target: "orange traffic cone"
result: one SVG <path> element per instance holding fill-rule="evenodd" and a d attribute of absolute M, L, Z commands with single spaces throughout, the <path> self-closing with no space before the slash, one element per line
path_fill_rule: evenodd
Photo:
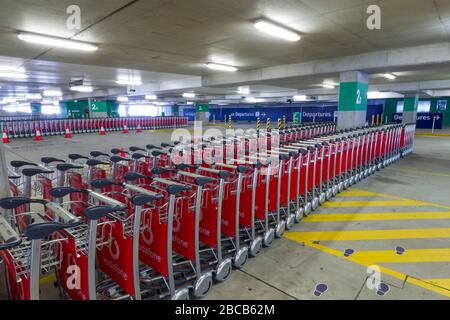
<path fill-rule="evenodd" d="M 68 126 L 67 128 L 66 126 L 65 133 L 65 138 L 70 139 L 71 137 L 71 133 Z"/>
<path fill-rule="evenodd" d="M 4 144 L 9 143 L 9 139 L 5 128 L 3 128 L 2 133 L 2 138 Z"/>
<path fill-rule="evenodd" d="M 136 130 L 137 133 L 141 133 L 142 132 L 142 128 L 141 128 L 140 124 L 138 124 Z"/>
<path fill-rule="evenodd" d="M 126 124 L 125 124 L 123 128 L 122 133 L 126 134 L 129 133 L 129 130 Z"/>
<path fill-rule="evenodd" d="M 120 157 L 126 157 L 125 150 L 124 148 L 120 148 Z"/>
<path fill-rule="evenodd" d="M 42 139 L 42 137 L 41 132 L 39 128 L 36 128 L 35 142 L 36 141 L 41 141 Z"/>
<path fill-rule="evenodd" d="M 106 132 L 103 126 L 101 126 L 99 133 L 99 135 L 106 135 Z"/>

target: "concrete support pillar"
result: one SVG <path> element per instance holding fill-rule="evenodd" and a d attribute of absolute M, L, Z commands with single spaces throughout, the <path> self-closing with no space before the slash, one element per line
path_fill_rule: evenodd
<path fill-rule="evenodd" d="M 360 71 L 341 72 L 340 79 L 339 99 L 338 110 L 338 120 L 337 127 L 340 129 L 351 128 L 363 126 L 366 124 L 367 103 L 368 79 L 368 74 Z"/>
<path fill-rule="evenodd" d="M 405 124 L 416 123 L 417 119 L 417 115 L 418 103 L 419 99 L 418 94 L 413 94 L 415 95 L 405 95 L 404 102 L 402 123 Z"/>

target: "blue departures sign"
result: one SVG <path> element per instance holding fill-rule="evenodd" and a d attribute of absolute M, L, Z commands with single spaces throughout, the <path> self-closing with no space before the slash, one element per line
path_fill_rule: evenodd
<path fill-rule="evenodd" d="M 433 126 L 433 118 L 434 120 L 434 128 L 437 129 L 442 129 L 443 125 L 443 113 L 417 113 L 417 123 L 416 127 L 418 128 L 425 129 L 431 129 Z M 392 121 L 396 123 L 402 123 L 403 115 L 402 113 L 394 113 L 393 116 Z"/>

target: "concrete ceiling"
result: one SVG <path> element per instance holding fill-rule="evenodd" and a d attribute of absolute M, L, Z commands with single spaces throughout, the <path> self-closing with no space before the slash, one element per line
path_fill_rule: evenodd
<path fill-rule="evenodd" d="M 324 65 L 333 59 L 405 48 L 450 42 L 450 0 L 211 0 L 76 0 L 81 9 L 81 30 L 67 30 L 66 25 L 66 8 L 75 2 L 71 0 L 0 0 L 0 64 L 23 66 L 30 76 L 24 81 L 0 81 L 0 94 L 54 87 L 59 87 L 67 92 L 68 81 L 83 77 L 104 95 L 125 94 L 127 88 L 117 86 L 114 81 L 119 74 L 138 75 L 145 83 L 138 93 L 160 92 L 162 96 L 171 97 L 189 89 L 205 95 L 232 95 L 242 83 L 252 86 L 251 92 L 257 94 L 267 92 L 290 93 L 294 90 L 317 90 L 324 79 L 338 80 L 339 71 L 332 70 L 310 74 L 294 74 L 278 77 L 240 81 L 228 75 L 217 74 L 204 67 L 205 62 L 215 62 L 239 66 L 238 76 L 269 68 L 318 61 Z M 423 65 L 414 62 L 397 65 L 392 69 L 374 68 L 370 70 L 370 83 L 375 85 L 449 79 L 450 57 L 447 61 L 437 61 Z M 16 38 L 19 31 L 33 32 L 99 44 L 99 50 L 92 53 L 70 51 L 22 42 Z M 302 33 L 302 40 L 293 44 L 260 33 L 251 23 L 260 16 L 281 23 Z M 382 14 L 382 30 L 370 30 L 366 27 L 367 7 L 373 4 L 380 5 Z M 399 77 L 393 81 L 386 80 L 379 74 L 387 71 L 396 73 Z"/>

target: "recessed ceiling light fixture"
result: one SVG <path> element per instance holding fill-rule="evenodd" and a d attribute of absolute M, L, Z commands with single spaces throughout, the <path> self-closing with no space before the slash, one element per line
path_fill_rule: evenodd
<path fill-rule="evenodd" d="M 20 67 L 8 66 L 0 66 L 0 77 L 4 78 L 8 78 L 23 79 L 28 77 L 29 76 L 25 74 L 25 72 L 24 68 Z"/>
<path fill-rule="evenodd" d="M 44 90 L 43 93 L 44 96 L 53 97 L 58 97 L 62 96 L 62 95 L 61 91 L 57 90 Z"/>
<path fill-rule="evenodd" d="M 153 94 L 148 94 L 150 95 L 145 95 L 145 99 L 148 100 L 156 100 L 157 98 L 157 96 Z"/>
<path fill-rule="evenodd" d="M 394 74 L 390 73 L 386 73 L 382 75 L 384 76 L 384 77 L 388 79 L 392 80 L 396 79 L 396 76 Z"/>
<path fill-rule="evenodd" d="M 335 82 L 325 80 L 322 84 L 322 87 L 328 89 L 333 89 L 339 84 L 333 83 Z"/>
<path fill-rule="evenodd" d="M 81 85 L 79 86 L 71 86 L 70 89 L 71 91 L 84 92 L 89 93 L 93 91 L 93 88 L 90 86 Z"/>
<path fill-rule="evenodd" d="M 194 98 L 196 97 L 195 93 L 190 92 L 186 92 L 181 95 L 185 98 Z"/>
<path fill-rule="evenodd" d="M 295 95 L 297 96 L 293 96 L 293 100 L 296 101 L 307 101 L 307 96 L 305 95 Z"/>
<path fill-rule="evenodd" d="M 259 19 L 254 22 L 254 27 L 261 31 L 276 37 L 281 38 L 285 40 L 293 42 L 298 41 L 302 38 L 301 37 L 299 33 L 293 31 L 281 26 L 271 22 L 263 19 Z"/>
<path fill-rule="evenodd" d="M 42 99 L 42 95 L 38 93 L 27 93 L 26 95 L 26 99 L 31 100 L 40 100 Z"/>
<path fill-rule="evenodd" d="M 66 49 L 70 49 L 84 51 L 97 51 L 98 47 L 89 43 L 79 41 L 69 40 L 61 38 L 50 36 L 36 34 L 24 33 L 20 33 L 18 36 L 19 39 L 28 42 L 39 44 L 46 46 L 53 47 L 57 47 Z"/>
<path fill-rule="evenodd" d="M 117 99 L 117 101 L 122 102 L 128 102 L 128 97 L 124 96 L 118 96 Z"/>
<path fill-rule="evenodd" d="M 142 79 L 137 78 L 135 79 L 131 79 L 124 77 L 119 77 L 116 81 L 116 83 L 120 85 L 124 85 L 139 86 L 143 84 L 141 80 Z"/>
<path fill-rule="evenodd" d="M 209 69 L 221 71 L 234 72 L 238 70 L 238 68 L 234 66 L 227 65 L 215 63 L 208 62 L 206 65 Z"/>

